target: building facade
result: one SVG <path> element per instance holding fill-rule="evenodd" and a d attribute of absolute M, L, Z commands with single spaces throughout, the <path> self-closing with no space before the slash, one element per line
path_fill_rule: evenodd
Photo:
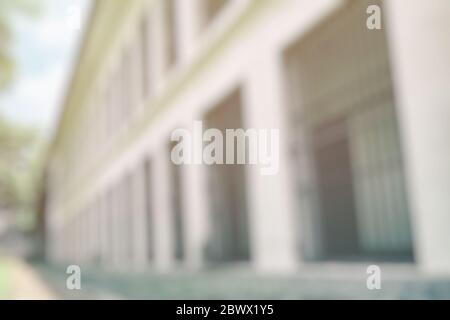
<path fill-rule="evenodd" d="M 95 2 L 47 164 L 46 239 L 47 257 L 54 262 L 96 265 L 114 269 L 171 271 L 179 269 L 198 270 L 210 266 L 243 263 L 259 271 L 297 271 L 309 263 L 374 261 L 409 262 L 426 273 L 450 273 L 450 58 L 449 18 L 450 4 L 447 0 L 424 1 L 334 0 L 99 0 Z M 261 175 L 259 165 L 175 165 L 171 160 L 171 134 L 175 128 L 188 128 L 201 119 L 207 127 L 221 130 L 237 128 L 280 129 L 279 169 L 276 175 Z M 367 22 L 374 4 L 381 9 L 382 29 L 368 29 Z"/>

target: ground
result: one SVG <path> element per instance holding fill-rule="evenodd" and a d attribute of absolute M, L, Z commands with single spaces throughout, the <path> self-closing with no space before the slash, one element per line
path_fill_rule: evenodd
<path fill-rule="evenodd" d="M 129 274 L 125 273 L 115 273 L 102 270 L 91 269 L 82 271 L 82 291 L 70 291 L 65 288 L 66 275 L 64 268 L 39 264 L 35 264 L 38 271 L 47 280 L 60 296 L 69 299 L 214 299 L 399 299 L 450 299 L 450 278 L 429 278 L 421 276 L 409 266 L 382 266 L 386 274 L 382 276 L 382 290 L 368 290 L 366 284 L 367 274 L 366 265 L 342 265 L 312 266 L 302 272 L 280 275 L 264 275 L 253 272 L 247 267 L 228 269 L 220 269 L 194 273 L 180 272 L 163 275 L 150 272 Z"/>
<path fill-rule="evenodd" d="M 0 300 L 3 300 L 8 298 L 9 287 L 8 284 L 8 269 L 6 265 L 7 264 L 2 263 L 4 264 L 0 264 Z"/>
<path fill-rule="evenodd" d="M 33 267 L 21 259 L 13 257 L 0 257 L 0 300 L 10 299 L 15 300 L 22 300 L 26 299 L 37 300 L 42 300 L 53 299 L 57 297 L 52 290 L 42 279 Z"/>
<path fill-rule="evenodd" d="M 298 272 L 287 274 L 259 274 L 244 266 L 232 268 L 206 270 L 202 272 L 174 272 L 166 274 L 155 273 L 150 271 L 141 273 L 122 273 L 82 267 L 81 282 L 82 290 L 67 290 L 66 285 L 66 267 L 51 265 L 41 262 L 27 263 L 19 258 L 0 258 L 0 299 L 176 299 L 380 299 L 450 299 L 450 277 L 425 277 L 409 266 L 381 266 L 382 274 L 382 290 L 368 290 L 366 285 L 367 273 L 366 266 L 362 264 L 350 265 L 335 264 L 310 266 Z"/>

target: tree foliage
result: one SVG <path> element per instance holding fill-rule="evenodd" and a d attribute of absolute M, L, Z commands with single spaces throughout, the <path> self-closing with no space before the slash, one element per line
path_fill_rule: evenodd
<path fill-rule="evenodd" d="M 36 198 L 37 183 L 40 177 L 40 155 L 41 146 L 38 131 L 23 127 L 10 122 L 0 114 L 0 212 L 5 211 L 16 213 L 32 212 Z M 42 5 L 42 1 L 30 0 L 0 0 L 0 92 L 13 82 L 15 71 L 15 61 L 13 51 L 13 22 L 16 17 L 25 16 L 29 17 L 37 14 Z"/>
<path fill-rule="evenodd" d="M 0 211 L 7 211 L 15 214 L 32 222 L 32 214 L 36 205 L 39 184 L 41 180 L 43 153 L 44 155 L 43 145 L 39 133 L 35 130 L 10 123 L 0 116 Z"/>

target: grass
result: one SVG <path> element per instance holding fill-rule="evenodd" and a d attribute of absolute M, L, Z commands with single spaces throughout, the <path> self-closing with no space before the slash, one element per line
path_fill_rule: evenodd
<path fill-rule="evenodd" d="M 7 264 L 4 262 L 0 262 L 0 300 L 4 300 L 9 298 L 10 287 L 8 274 L 9 272 Z"/>

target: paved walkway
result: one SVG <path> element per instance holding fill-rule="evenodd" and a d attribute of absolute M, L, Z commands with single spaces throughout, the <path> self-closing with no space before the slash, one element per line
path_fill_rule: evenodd
<path fill-rule="evenodd" d="M 48 288 L 40 277 L 32 267 L 25 262 L 17 258 L 7 257 L 3 258 L 0 258 L 0 299 L 23 300 L 43 300 L 56 299 L 56 295 Z"/>
<path fill-rule="evenodd" d="M 382 271 L 382 290 L 369 290 L 366 285 L 367 277 L 367 264 L 324 263 L 302 267 L 298 272 L 291 274 L 258 274 L 246 266 L 234 268 L 212 269 L 201 272 L 187 272 L 157 273 L 150 270 L 142 273 L 112 271 L 82 267 L 82 290 L 66 290 L 65 283 L 67 275 L 64 266 L 47 265 L 36 263 L 35 268 L 57 291 L 60 297 L 67 299 L 209 299 L 328 299 L 450 299 L 450 277 L 431 278 L 420 275 L 412 265 L 386 264 L 379 265 Z"/>

